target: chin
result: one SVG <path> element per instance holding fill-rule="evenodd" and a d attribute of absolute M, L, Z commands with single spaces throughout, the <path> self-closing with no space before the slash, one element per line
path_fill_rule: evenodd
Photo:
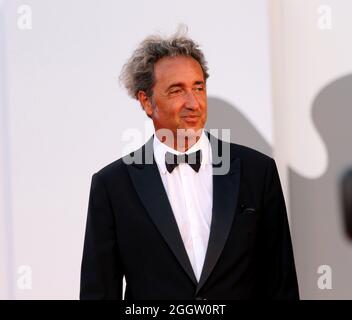
<path fill-rule="evenodd" d="M 193 127 L 186 127 L 184 128 L 180 128 L 181 132 L 179 133 L 179 137 L 183 137 L 181 136 L 188 137 L 200 137 L 201 133 L 200 130 L 203 128 Z M 182 130 L 185 130 L 185 132 L 182 132 Z"/>
<path fill-rule="evenodd" d="M 202 129 L 203 127 L 188 125 L 185 126 L 179 129 L 184 130 L 190 130 L 190 131 L 192 130 L 196 132 L 197 131 Z"/>

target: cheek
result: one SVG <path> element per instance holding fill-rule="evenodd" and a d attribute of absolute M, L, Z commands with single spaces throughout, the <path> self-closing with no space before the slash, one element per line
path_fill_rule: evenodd
<path fill-rule="evenodd" d="M 159 109 L 157 113 L 156 117 L 160 122 L 165 123 L 171 124 L 172 123 L 179 123 L 179 119 L 180 119 L 179 115 L 180 111 L 177 107 L 173 106 L 168 106 L 167 108 Z"/>
<path fill-rule="evenodd" d="M 206 101 L 203 105 L 202 110 L 204 118 L 205 116 L 206 118 L 207 112 L 207 106 Z"/>
<path fill-rule="evenodd" d="M 174 118 L 175 118 L 179 119 L 180 117 L 181 112 L 182 114 L 183 109 L 183 105 L 181 104 L 174 104 L 170 109 L 169 114 Z"/>

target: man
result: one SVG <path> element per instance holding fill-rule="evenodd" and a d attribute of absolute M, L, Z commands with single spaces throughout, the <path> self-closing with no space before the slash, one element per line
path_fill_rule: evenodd
<path fill-rule="evenodd" d="M 208 74 L 203 54 L 195 43 L 185 36 L 175 35 L 170 38 L 150 37 L 143 41 L 124 67 L 121 77 L 130 95 L 138 100 L 155 127 L 155 133 L 143 147 L 131 154 L 112 163 L 93 175 L 90 196 L 81 274 L 81 299 L 122 299 L 122 278 L 126 279 L 125 299 L 254 299 L 258 298 L 275 299 L 299 299 L 299 294 L 287 216 L 278 174 L 274 160 L 252 149 L 218 140 L 204 130 L 207 116 L 206 82 Z"/>

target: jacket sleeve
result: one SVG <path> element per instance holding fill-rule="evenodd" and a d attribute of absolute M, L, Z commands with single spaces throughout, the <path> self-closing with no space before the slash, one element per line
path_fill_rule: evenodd
<path fill-rule="evenodd" d="M 95 299 L 122 299 L 122 288 L 123 270 L 119 255 L 116 234 L 115 221 L 110 201 L 102 179 L 97 172 L 92 178 L 89 200 L 82 261 L 81 268 L 80 300 Z"/>
<path fill-rule="evenodd" d="M 264 190 L 262 212 L 259 231 L 259 249 L 260 287 L 261 297 L 271 299 L 284 299 L 295 300 L 299 299 L 299 292 L 289 225 L 287 215 L 285 203 L 277 168 L 274 160 L 270 158 L 267 168 Z"/>

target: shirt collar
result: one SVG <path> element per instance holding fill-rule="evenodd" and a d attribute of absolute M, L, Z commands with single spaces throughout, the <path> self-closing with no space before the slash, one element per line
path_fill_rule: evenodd
<path fill-rule="evenodd" d="M 210 142 L 205 133 L 204 128 L 200 137 L 198 141 L 189 149 L 184 153 L 189 154 L 200 150 L 202 151 L 201 170 L 205 168 L 206 165 L 212 165 L 212 157 L 211 146 Z M 165 153 L 168 152 L 179 155 L 180 154 L 185 154 L 170 147 L 163 143 L 157 138 L 156 134 L 154 134 L 153 143 L 154 156 L 157 163 L 161 172 L 161 173 L 165 174 L 167 170 L 165 163 Z"/>

